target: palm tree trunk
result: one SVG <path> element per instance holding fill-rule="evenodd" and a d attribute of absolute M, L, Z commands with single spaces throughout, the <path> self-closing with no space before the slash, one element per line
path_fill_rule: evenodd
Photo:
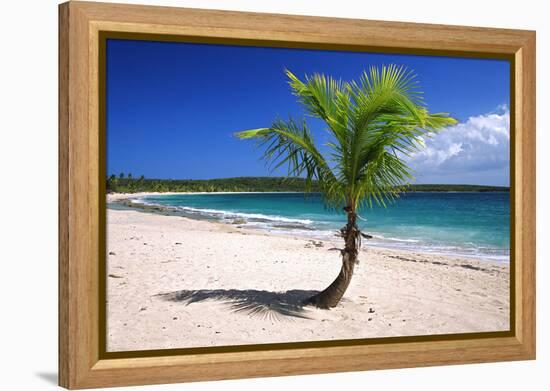
<path fill-rule="evenodd" d="M 348 220 L 346 227 L 343 231 L 343 235 L 345 242 L 345 247 L 342 251 L 342 266 L 339 274 L 335 280 L 325 290 L 306 300 L 306 304 L 311 304 L 317 307 L 326 309 L 336 307 L 340 301 L 348 287 L 352 277 L 355 265 L 357 262 L 358 248 L 360 244 L 360 232 L 356 224 L 356 216 L 355 211 L 350 208 L 346 208 Z"/>

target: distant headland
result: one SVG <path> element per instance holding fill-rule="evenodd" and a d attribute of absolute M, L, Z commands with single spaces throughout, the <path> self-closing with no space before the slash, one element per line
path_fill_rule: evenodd
<path fill-rule="evenodd" d="M 305 179 L 301 178 L 277 177 L 241 177 L 210 179 L 155 179 L 142 177 L 135 177 L 130 174 L 121 174 L 117 176 L 113 175 L 107 178 L 106 188 L 109 193 L 165 192 L 303 192 L 308 186 Z M 508 192 L 510 187 L 500 186 L 472 185 L 464 184 L 414 184 L 406 187 L 406 192 Z M 308 187 L 311 192 L 319 191 L 317 183 L 313 181 Z"/>

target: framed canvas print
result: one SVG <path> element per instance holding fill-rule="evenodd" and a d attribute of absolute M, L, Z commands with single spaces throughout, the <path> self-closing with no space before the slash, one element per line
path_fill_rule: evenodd
<path fill-rule="evenodd" d="M 60 4 L 60 104 L 59 241 L 60 303 L 60 386 L 82 388 L 530 359 L 535 359 L 535 32 L 527 31 L 79 2 Z"/>

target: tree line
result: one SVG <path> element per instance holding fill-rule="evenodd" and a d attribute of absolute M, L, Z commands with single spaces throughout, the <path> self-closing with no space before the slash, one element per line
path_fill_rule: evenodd
<path fill-rule="evenodd" d="M 126 174 L 121 173 L 117 176 L 113 174 L 107 178 L 106 187 L 108 193 L 161 192 L 303 192 L 307 184 L 305 178 L 271 177 L 243 177 L 197 180 L 198 179 L 150 179 L 143 176 L 135 177 L 130 173 Z M 419 184 L 411 185 L 406 189 L 411 192 L 420 192 L 424 191 L 443 192 L 453 191 L 460 192 L 468 191 L 481 192 L 509 191 L 509 187 L 475 185 Z M 310 191 L 319 193 L 320 189 L 317 182 L 313 181 L 310 186 Z"/>

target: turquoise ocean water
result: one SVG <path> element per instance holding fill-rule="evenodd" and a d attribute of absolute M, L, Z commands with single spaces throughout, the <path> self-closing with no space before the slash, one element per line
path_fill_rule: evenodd
<path fill-rule="evenodd" d="M 505 261 L 509 260 L 510 234 L 510 206 L 509 193 L 456 192 L 440 193 L 406 193 L 388 207 L 375 207 L 363 210 L 360 214 L 367 221 L 359 220 L 363 232 L 373 235 L 373 239 L 364 242 L 368 245 L 494 259 Z M 333 237 L 335 231 L 345 225 L 346 215 L 325 208 L 319 194 L 285 193 L 211 193 L 207 194 L 185 194 L 148 196 L 134 201 L 149 204 L 158 204 L 176 209 L 191 217 L 212 219 L 270 231 L 278 233 L 305 236 L 319 239 Z"/>

